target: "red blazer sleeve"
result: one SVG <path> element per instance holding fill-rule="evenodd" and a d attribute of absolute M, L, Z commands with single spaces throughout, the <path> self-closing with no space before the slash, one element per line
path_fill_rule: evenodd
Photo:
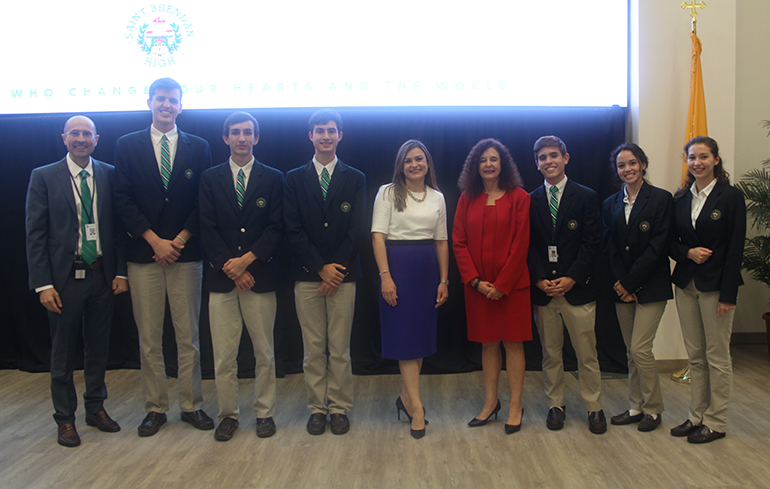
<path fill-rule="evenodd" d="M 467 195 L 463 192 L 460 197 L 454 218 L 452 238 L 455 257 L 461 277 L 461 281 L 466 284 L 475 278 L 480 277 L 476 268 L 468 246 L 468 237 L 469 233 L 468 226 L 468 213 L 471 202 Z"/>
<path fill-rule="evenodd" d="M 529 221 L 530 217 L 530 196 L 524 190 L 517 188 L 511 192 L 509 199 L 511 203 L 511 232 L 509 249 L 494 250 L 500 254 L 507 253 L 507 258 L 494 283 L 495 288 L 507 295 L 513 290 L 528 287 L 530 283 L 527 262 L 527 255 L 529 247 L 530 231 Z"/>

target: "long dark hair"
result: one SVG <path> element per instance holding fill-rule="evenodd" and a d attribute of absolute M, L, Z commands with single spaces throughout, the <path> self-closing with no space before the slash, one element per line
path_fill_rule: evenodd
<path fill-rule="evenodd" d="M 403 212 L 406 207 L 407 188 L 405 176 L 403 172 L 404 164 L 407 155 L 412 149 L 417 148 L 423 151 L 425 155 L 428 171 L 425 177 L 425 184 L 438 191 L 435 176 L 435 172 L 432 158 L 427 148 L 421 141 L 415 139 L 411 139 L 402 144 L 397 154 L 395 162 L 391 190 L 393 197 L 395 207 L 398 212 Z"/>
<path fill-rule="evenodd" d="M 724 168 L 724 162 L 720 156 L 717 142 L 712 138 L 704 136 L 697 136 L 688 141 L 684 147 L 684 157 L 686 160 L 690 147 L 696 144 L 703 144 L 708 147 L 714 158 L 720 160 L 714 168 L 714 175 L 716 180 L 721 183 L 730 184 L 729 174 Z M 696 178 L 688 171 L 687 179 L 684 185 L 674 194 L 674 198 L 680 198 L 690 191 L 691 187 Z"/>
<path fill-rule="evenodd" d="M 630 151 L 640 164 L 644 164 L 645 167 L 642 171 L 644 181 L 647 182 L 647 169 L 649 165 L 648 159 L 645 153 L 636 143 L 627 142 L 620 145 L 612 151 L 610 158 L 610 167 L 613 171 L 614 181 L 622 185 L 624 183 L 619 176 L 617 170 L 617 159 L 622 151 Z"/>
<path fill-rule="evenodd" d="M 470 197 L 474 197 L 480 194 L 484 189 L 483 182 L 479 170 L 480 158 L 485 151 L 490 148 L 494 148 L 498 153 L 500 157 L 500 173 L 498 181 L 498 185 L 501 190 L 511 190 L 522 186 L 522 181 L 518 170 L 508 149 L 499 141 L 492 138 L 488 138 L 480 141 L 472 148 L 465 161 L 458 182 L 458 187 Z"/>

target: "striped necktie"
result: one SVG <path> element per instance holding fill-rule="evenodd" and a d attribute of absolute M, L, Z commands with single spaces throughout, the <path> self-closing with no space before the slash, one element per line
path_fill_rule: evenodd
<path fill-rule="evenodd" d="M 88 171 L 82 170 L 79 174 L 81 182 L 80 190 L 81 208 L 81 255 L 83 260 L 90 265 L 95 261 L 97 256 L 96 247 L 96 241 L 90 241 L 87 239 L 86 228 L 86 224 L 92 224 L 91 219 L 91 215 L 93 207 L 92 196 L 87 183 Z"/>
<path fill-rule="evenodd" d="M 161 175 L 164 187 L 164 189 L 168 189 L 171 172 L 171 167 L 169 145 L 167 136 L 164 134 L 161 140 Z"/>
<path fill-rule="evenodd" d="M 322 195 L 325 201 L 328 192 L 330 181 L 330 174 L 324 166 L 321 176 L 321 180 L 320 184 L 321 184 Z"/>
<path fill-rule="evenodd" d="M 558 187 L 553 185 L 550 189 L 549 209 L 553 227 L 555 227 L 557 218 L 558 206 L 558 198 L 557 200 Z"/>
<path fill-rule="evenodd" d="M 244 201 L 245 192 L 244 181 L 244 173 L 242 169 L 240 169 L 237 176 L 236 185 L 236 195 L 239 207 L 242 209 Z"/>

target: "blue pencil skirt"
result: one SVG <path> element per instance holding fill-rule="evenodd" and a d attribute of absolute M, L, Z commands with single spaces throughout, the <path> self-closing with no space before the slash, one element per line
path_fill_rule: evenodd
<path fill-rule="evenodd" d="M 422 240 L 418 241 L 386 241 L 389 271 L 397 289 L 397 304 L 394 308 L 384 300 L 380 289 L 380 314 L 383 357 L 398 360 L 407 360 L 423 358 L 434 354 L 437 350 L 436 336 L 438 311 L 435 307 L 439 275 L 434 240 Z"/>

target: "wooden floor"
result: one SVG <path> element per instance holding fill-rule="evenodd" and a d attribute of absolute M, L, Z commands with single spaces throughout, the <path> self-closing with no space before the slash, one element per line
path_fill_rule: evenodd
<path fill-rule="evenodd" d="M 355 377 L 356 405 L 350 413 L 352 428 L 346 436 L 310 436 L 305 429 L 308 414 L 301 374 L 278 380 L 277 435 L 268 439 L 257 439 L 250 405 L 253 380 L 241 380 L 241 426 L 230 443 L 215 442 L 212 431 L 202 432 L 179 420 L 178 404 L 169 411 L 169 421 L 155 437 L 139 438 L 135 430 L 144 416 L 139 372 L 134 370 L 110 371 L 106 381 L 111 394 L 105 407 L 124 429 L 118 433 L 104 433 L 84 424 L 82 405 L 77 414 L 82 446 L 68 449 L 56 444 L 48 375 L 0 370 L 0 488 L 13 488 L 377 488 L 770 488 L 768 421 L 770 365 L 765 345 L 733 347 L 735 376 L 727 438 L 700 447 L 669 435 L 669 429 L 686 418 L 690 387 L 670 381 L 667 374 L 661 374 L 666 406 L 662 427 L 651 433 L 639 433 L 634 426 L 610 427 L 605 435 L 591 435 L 579 400 L 577 380 L 568 374 L 567 424 L 563 430 L 550 433 L 543 422 L 547 411 L 540 372 L 526 372 L 524 395 L 523 431 L 506 437 L 502 420 L 471 430 L 465 424 L 480 411 L 482 400 L 481 373 L 423 376 L 421 387 L 430 423 L 425 439 L 411 439 L 407 421 L 397 422 L 394 402 L 400 388 L 398 376 Z M 626 410 L 626 380 L 603 380 L 604 407 L 608 417 Z M 204 381 L 205 409 L 211 416 L 217 412 L 214 381 Z M 76 373 L 77 390 L 82 393 L 82 372 Z"/>

